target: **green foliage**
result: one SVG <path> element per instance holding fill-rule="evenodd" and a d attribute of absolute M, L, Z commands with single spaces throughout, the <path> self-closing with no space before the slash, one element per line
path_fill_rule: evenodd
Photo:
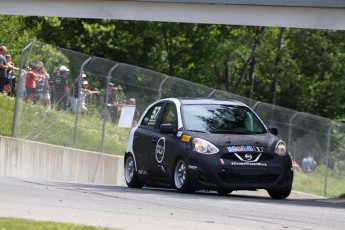
<path fill-rule="evenodd" d="M 43 44 L 36 42 L 35 42 L 24 55 L 24 65 L 27 66 L 32 63 L 36 64 L 39 62 L 43 62 L 45 65 L 46 70 L 50 73 L 56 71 L 58 67 L 62 65 L 69 66 L 69 61 L 68 57 L 59 50 L 56 49 L 52 46 L 47 44 Z"/>
<path fill-rule="evenodd" d="M 342 119 L 345 115 L 344 94 L 340 93 L 345 90 L 345 70 L 342 66 L 345 60 L 345 36 L 341 31 L 323 30 L 238 26 L 177 23 L 133 21 L 122 21 L 102 19 L 88 19 L 66 18 L 1 16 L 6 23 L 1 43 L 6 44 L 10 47 L 23 47 L 27 38 L 38 39 L 46 43 L 108 59 L 131 64 L 222 90 L 224 90 L 244 96 L 251 90 L 251 83 L 254 87 L 252 98 L 260 101 L 273 103 L 299 111 L 311 113 L 332 119 Z M 261 29 L 262 33 L 257 34 L 257 29 Z M 21 38 L 13 41 L 12 37 Z M 17 55 L 15 62 L 20 59 Z M 58 60 L 60 64 L 65 60 Z M 17 34 L 21 36 L 11 36 Z"/>
<path fill-rule="evenodd" d="M 73 224 L 65 223 L 61 223 L 42 221 L 35 221 L 16 218 L 0 218 L 0 228 L 3 230 L 19 230 L 23 229 L 30 230 L 106 230 L 110 228 L 104 228 Z"/>
<path fill-rule="evenodd" d="M 24 17 L 18 16 L 0 15 L 0 22 L 1 20 L 0 29 L 1 33 L 0 40 L 0 45 L 5 45 L 8 49 L 8 54 L 12 54 L 12 60 L 18 67 L 20 58 L 20 53 L 26 43 L 27 39 L 34 39 L 34 32 L 30 29 L 26 28 L 24 22 Z"/>
<path fill-rule="evenodd" d="M 1 120 L 0 125 L 0 135 L 5 136 L 12 136 L 12 129 L 13 117 L 15 102 L 15 98 L 6 96 L 0 94 L 0 116 Z"/>
<path fill-rule="evenodd" d="M 121 21 L 101 19 L 82 19 L 39 17 L 23 17 L 22 23 L 28 31 L 33 31 L 37 38 L 47 43 L 85 53 L 154 70 L 169 75 L 241 95 L 251 95 L 253 99 L 272 103 L 296 110 L 311 113 L 332 119 L 342 119 L 345 113 L 344 94 L 340 93 L 345 90 L 345 69 L 341 67 L 345 60 L 345 36 L 341 31 L 260 27 L 154 22 L 132 21 Z M 253 89 L 253 94 L 247 94 Z"/>

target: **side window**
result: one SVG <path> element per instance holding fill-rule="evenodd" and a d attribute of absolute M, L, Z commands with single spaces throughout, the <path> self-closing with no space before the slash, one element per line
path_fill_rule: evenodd
<path fill-rule="evenodd" d="M 158 119 L 160 116 L 161 111 L 162 113 L 162 108 L 163 104 L 158 104 L 150 109 L 145 116 L 141 124 L 141 125 L 150 127 L 155 128 Z"/>
<path fill-rule="evenodd" d="M 177 127 L 177 113 L 175 107 L 175 105 L 171 103 L 168 103 L 164 111 L 162 119 L 162 123 L 160 124 L 171 124 L 175 126 L 176 129 Z"/>

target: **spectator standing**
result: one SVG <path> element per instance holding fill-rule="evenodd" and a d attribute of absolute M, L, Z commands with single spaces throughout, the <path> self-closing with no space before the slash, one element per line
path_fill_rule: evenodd
<path fill-rule="evenodd" d="M 117 101 L 116 102 L 116 97 L 115 84 L 111 83 L 109 83 L 107 89 L 105 93 L 104 100 L 108 99 L 105 101 L 107 109 L 107 114 L 110 114 L 111 122 L 114 124 L 116 124 L 118 117 L 119 105 Z"/>
<path fill-rule="evenodd" d="M 302 171 L 305 173 L 311 173 L 314 169 L 315 168 L 317 163 L 316 162 L 314 159 L 314 157 L 310 154 L 307 155 L 307 156 L 303 158 L 302 163 Z"/>
<path fill-rule="evenodd" d="M 26 96 L 24 100 L 26 101 L 30 100 L 31 102 L 35 102 L 35 98 L 36 84 L 39 79 L 37 66 L 35 64 L 31 64 L 29 68 L 29 71 L 26 75 L 25 86 L 26 92 Z"/>
<path fill-rule="evenodd" d="M 127 102 L 128 106 L 129 105 L 135 106 L 135 111 L 133 119 L 132 126 L 133 127 L 137 125 L 137 122 L 140 118 L 140 113 L 136 106 L 136 99 L 134 98 L 129 98 Z"/>
<path fill-rule="evenodd" d="M 12 69 L 12 66 L 7 65 L 7 62 L 5 57 L 7 53 L 7 48 L 4 46 L 0 46 L 0 93 L 2 93 L 4 89 L 4 87 L 8 78 L 7 77 L 7 71 Z"/>
<path fill-rule="evenodd" d="M 59 71 L 57 70 L 58 71 L 54 71 L 52 75 L 51 74 L 49 81 L 48 79 L 49 83 L 50 93 L 51 98 L 51 102 L 52 104 L 56 104 L 56 99 L 54 93 L 54 82 L 55 78 L 59 75 Z"/>
<path fill-rule="evenodd" d="M 12 63 L 11 55 L 6 55 L 6 59 L 7 65 L 12 67 L 12 68 L 7 70 L 7 80 L 10 87 L 10 90 L 8 94 L 9 96 L 13 96 L 16 89 L 15 88 L 16 83 L 15 79 L 16 77 L 14 71 L 14 70 L 18 71 L 20 69 L 16 67 L 15 66 L 13 62 Z"/>
<path fill-rule="evenodd" d="M 65 66 L 61 66 L 59 69 L 58 75 L 55 78 L 53 82 L 53 90 L 52 90 L 54 94 L 55 100 L 57 104 L 57 109 L 59 110 L 64 109 L 62 110 L 67 110 L 67 108 L 68 104 L 67 104 L 69 97 L 69 92 L 68 83 L 67 74 L 70 70 Z"/>
<path fill-rule="evenodd" d="M 37 65 L 39 79 L 37 83 L 35 94 L 35 100 L 40 102 L 42 105 L 46 105 L 48 108 L 49 111 L 51 107 L 51 101 L 49 85 L 49 81 L 50 77 L 48 73 L 47 73 L 43 62 L 38 62 Z"/>
<path fill-rule="evenodd" d="M 113 88 L 114 96 L 114 104 L 116 108 L 117 112 L 116 118 L 116 122 L 118 122 L 119 115 L 121 111 L 122 107 L 122 105 L 126 103 L 126 97 L 123 92 L 122 89 L 122 88 L 119 84 L 119 86 Z"/>
<path fill-rule="evenodd" d="M 79 102 L 79 111 L 80 111 L 82 115 L 88 112 L 88 110 L 86 106 L 86 97 L 88 96 L 92 96 L 92 91 L 88 89 L 88 83 L 87 81 L 83 81 L 82 83 L 82 87 L 80 91 Z M 77 102 L 78 104 L 78 101 Z"/>
<path fill-rule="evenodd" d="M 71 91 L 71 95 L 69 96 L 71 96 L 72 106 L 73 112 L 75 112 L 77 111 L 78 103 L 78 95 L 80 91 L 80 77 L 78 77 L 75 82 L 74 81 L 73 87 Z M 82 77 L 82 82 L 86 81 L 86 76 L 87 78 L 86 74 L 83 73 L 81 77 Z"/>

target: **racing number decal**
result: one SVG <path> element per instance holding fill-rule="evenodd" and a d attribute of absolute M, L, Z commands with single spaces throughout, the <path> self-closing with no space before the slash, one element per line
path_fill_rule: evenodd
<path fill-rule="evenodd" d="M 153 111 L 151 115 L 150 120 L 156 120 L 157 116 L 158 115 L 161 108 L 159 105 L 158 107 L 156 107 Z"/>
<path fill-rule="evenodd" d="M 162 162 L 164 158 L 165 148 L 165 138 L 163 137 L 161 137 L 158 141 L 156 145 L 155 155 L 156 157 L 157 162 L 160 163 Z"/>

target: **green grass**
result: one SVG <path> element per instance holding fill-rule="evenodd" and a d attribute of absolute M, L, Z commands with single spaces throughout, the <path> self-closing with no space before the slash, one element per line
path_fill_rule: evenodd
<path fill-rule="evenodd" d="M 23 230 L 21 229 L 30 230 L 107 230 L 111 228 L 102 228 L 89 226 L 64 223 L 47 222 L 39 221 L 34 221 L 22 219 L 14 218 L 0 218 L 0 229 L 3 230 Z"/>
<path fill-rule="evenodd" d="M 312 194 L 322 196 L 324 196 L 325 168 L 323 165 L 319 165 L 312 173 L 303 173 L 295 171 L 294 178 L 293 186 L 293 190 Z M 333 198 L 345 196 L 345 175 L 337 174 L 329 170 L 327 180 L 326 197 Z"/>
<path fill-rule="evenodd" d="M 12 130 L 13 114 L 15 103 L 15 98 L 0 95 L 0 135 L 7 136 L 11 136 L 12 134 Z"/>
<path fill-rule="evenodd" d="M 76 115 L 70 112 L 60 111 L 53 109 L 47 113 L 47 108 L 42 105 L 20 102 L 18 107 L 20 108 L 17 114 L 17 118 L 15 133 L 14 137 L 25 139 L 46 143 L 68 147 L 74 147 L 74 136 Z M 99 152 L 103 152 L 118 155 L 123 155 L 127 142 L 129 131 L 131 129 L 119 128 L 108 121 L 105 128 L 104 147 L 104 151 L 102 151 L 102 142 L 103 116 L 96 112 L 88 115 L 79 115 L 76 133 L 76 148 L 81 149 Z"/>

